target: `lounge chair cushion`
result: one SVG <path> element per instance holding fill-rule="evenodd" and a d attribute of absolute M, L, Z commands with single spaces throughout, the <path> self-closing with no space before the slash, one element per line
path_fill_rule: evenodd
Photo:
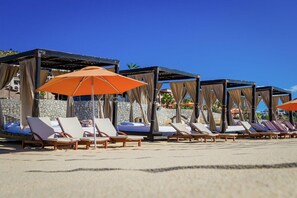
<path fill-rule="evenodd" d="M 200 123 L 191 123 L 191 127 L 192 126 L 201 133 L 204 134 L 210 135 L 214 133 L 208 129 L 204 124 Z"/>
<path fill-rule="evenodd" d="M 251 125 L 256 131 L 261 132 L 266 132 L 270 130 L 268 128 L 264 126 L 259 123 L 250 123 Z"/>
<path fill-rule="evenodd" d="M 94 137 L 83 137 L 78 139 L 81 141 L 86 141 L 93 142 L 94 141 Z M 104 137 L 96 137 L 96 141 L 108 141 L 109 139 L 110 138 Z"/>
<path fill-rule="evenodd" d="M 106 133 L 109 136 L 115 137 L 113 136 L 118 136 L 117 130 L 115 128 L 111 122 L 109 118 L 104 118 L 98 119 L 99 118 L 95 119 L 95 123 L 98 130 L 100 132 Z"/>
<path fill-rule="evenodd" d="M 251 124 L 245 121 L 240 121 L 240 122 L 244 128 L 245 128 L 246 132 L 251 133 L 256 133 L 257 132 L 251 125 Z"/>
<path fill-rule="evenodd" d="M 80 138 L 84 137 L 84 131 L 77 117 L 70 117 L 64 118 L 60 117 L 59 116 L 58 121 L 62 129 L 62 131 L 66 133 L 71 135 L 71 136 L 76 138 Z"/>
<path fill-rule="evenodd" d="M 47 140 L 50 138 L 57 138 L 56 133 L 52 127 L 51 125 L 51 121 L 50 121 L 49 117 L 27 117 L 27 120 L 32 132 L 36 133 L 37 134 L 41 137 L 42 140 Z M 35 139 L 38 139 L 36 136 Z"/>

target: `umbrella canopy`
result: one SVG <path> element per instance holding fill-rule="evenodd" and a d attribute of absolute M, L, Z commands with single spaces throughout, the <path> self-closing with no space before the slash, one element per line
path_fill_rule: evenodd
<path fill-rule="evenodd" d="M 43 91 L 55 93 L 70 96 L 93 95 L 92 94 L 91 86 L 93 81 L 94 94 L 98 95 L 101 94 L 120 94 L 128 90 L 141 86 L 146 85 L 146 83 L 133 79 L 123 76 L 107 70 L 103 68 L 94 66 L 89 66 L 77 71 L 57 76 L 36 90 L 39 91 Z"/>
<path fill-rule="evenodd" d="M 297 111 L 297 99 L 293 100 L 290 101 L 277 106 L 277 108 L 280 108 L 287 111 Z"/>
<path fill-rule="evenodd" d="M 39 91 L 43 91 L 55 93 L 69 96 L 92 95 L 93 117 L 93 129 L 95 135 L 95 124 L 94 119 L 95 119 L 94 104 L 94 95 L 107 94 L 120 94 L 131 89 L 141 86 L 146 85 L 146 83 L 129 78 L 109 71 L 103 68 L 94 66 L 90 66 L 82 69 L 78 71 L 57 76 L 36 90 Z M 96 135 L 94 136 L 94 148 L 96 148 Z"/>

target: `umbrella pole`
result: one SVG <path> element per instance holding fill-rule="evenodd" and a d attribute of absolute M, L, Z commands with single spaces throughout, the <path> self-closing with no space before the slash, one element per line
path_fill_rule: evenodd
<path fill-rule="evenodd" d="M 95 149 L 97 148 L 96 143 L 96 137 L 95 122 L 95 112 L 94 97 L 94 81 L 92 76 L 91 78 L 91 85 L 92 93 L 91 97 L 92 103 L 92 113 L 93 117 L 92 115 L 93 119 L 92 120 L 93 126 L 94 142 L 94 149 Z"/>

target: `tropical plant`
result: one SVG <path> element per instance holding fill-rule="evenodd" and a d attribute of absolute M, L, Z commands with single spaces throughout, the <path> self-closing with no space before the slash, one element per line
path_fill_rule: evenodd
<path fill-rule="evenodd" d="M 132 63 L 128 64 L 127 63 L 127 67 L 130 69 L 136 69 L 140 67 L 139 65 Z"/>
<path fill-rule="evenodd" d="M 161 100 L 162 104 L 165 104 L 167 109 L 168 107 L 169 109 L 169 105 L 174 103 L 174 99 L 172 95 L 168 93 L 164 93 Z"/>

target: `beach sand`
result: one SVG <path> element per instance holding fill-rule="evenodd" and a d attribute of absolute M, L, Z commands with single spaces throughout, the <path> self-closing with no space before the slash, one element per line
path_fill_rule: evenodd
<path fill-rule="evenodd" d="M 23 150 L 20 144 L 6 143 L 0 143 L 0 183 L 0 197 L 129 197 L 266 197 L 297 197 L 297 138 L 293 139 L 267 140 L 242 140 L 212 143 L 192 142 L 144 142 L 142 147 L 137 147 L 135 143 L 128 143 L 126 148 L 122 148 L 120 144 L 113 144 L 106 150 L 102 148 L 86 150 L 82 147 L 75 151 L 70 149 L 54 150 L 49 147 L 45 149 L 28 148 Z"/>

